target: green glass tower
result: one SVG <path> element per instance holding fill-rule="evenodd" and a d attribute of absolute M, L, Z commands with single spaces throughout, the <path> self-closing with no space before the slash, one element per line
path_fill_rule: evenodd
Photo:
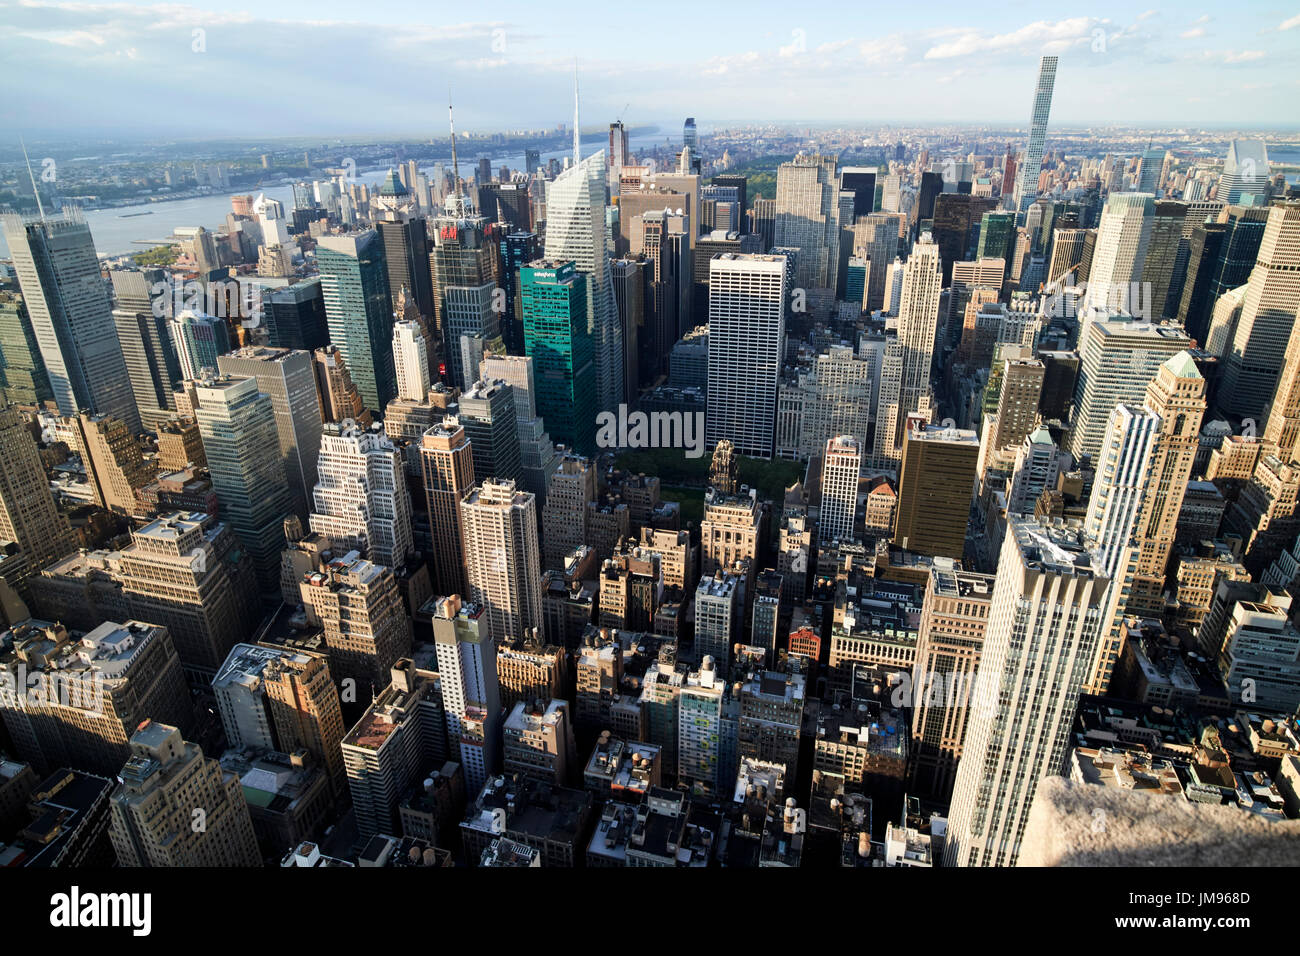
<path fill-rule="evenodd" d="M 331 342 L 338 347 L 367 408 L 380 413 L 396 394 L 396 377 L 391 344 L 394 321 L 388 281 L 388 271 L 383 241 L 377 232 L 371 229 L 342 236 L 322 236 L 318 242 L 316 255 Z"/>
<path fill-rule="evenodd" d="M 1017 234 L 1015 213 L 1005 213 L 985 212 L 981 219 L 976 259 L 999 258 L 1004 260 L 1004 275 L 1009 274 L 1012 261 L 1016 250 Z"/>
<path fill-rule="evenodd" d="M 0 292 L 0 402 L 33 405 L 41 404 L 54 398 L 37 339 L 21 296 L 13 293 Z"/>
<path fill-rule="evenodd" d="M 566 444 L 582 455 L 594 455 L 596 427 L 596 372 L 594 362 L 594 346 L 587 313 L 586 275 L 576 271 L 575 262 L 558 263 L 539 261 L 519 269 L 519 293 L 526 353 L 534 359 L 538 412 L 554 442 Z"/>

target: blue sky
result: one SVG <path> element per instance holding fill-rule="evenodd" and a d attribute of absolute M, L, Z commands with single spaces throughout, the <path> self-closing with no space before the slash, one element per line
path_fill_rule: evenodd
<path fill-rule="evenodd" d="M 703 2 L 498 2 L 449 6 L 410 2 L 195 0 L 194 4 L 59 0 L 0 1 L 0 54 L 6 85 L 0 122 L 33 135 L 79 130 L 90 134 L 145 131 L 179 137 L 442 132 L 447 84 L 454 86 L 459 124 L 468 129 L 536 128 L 570 120 L 573 60 L 580 62 L 584 126 L 624 115 L 628 123 L 677 123 L 693 114 L 702 126 L 745 121 L 923 124 L 947 121 L 1026 124 L 1037 56 L 1051 52 L 1061 57 L 1051 121 L 1064 125 L 1116 123 L 1280 127 L 1296 125 L 1300 75 L 1300 6 L 1258 2 L 1175 5 L 1000 3 Z"/>

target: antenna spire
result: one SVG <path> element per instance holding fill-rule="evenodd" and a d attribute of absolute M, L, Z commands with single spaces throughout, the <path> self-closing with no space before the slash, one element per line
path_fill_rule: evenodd
<path fill-rule="evenodd" d="M 45 215 L 41 199 L 28 154 L 25 145 L 25 141 L 20 136 L 20 142 L 31 181 L 40 219 L 43 223 L 45 220 Z"/>
<path fill-rule="evenodd" d="M 460 191 L 460 181 L 458 169 L 458 161 L 454 128 L 454 117 L 450 87 L 448 96 L 449 102 L 449 125 L 451 145 L 453 172 L 453 214 L 458 218 L 463 218 L 465 214 L 465 207 Z"/>
<path fill-rule="evenodd" d="M 580 137 L 579 114 L 579 91 L 577 61 L 575 57 L 574 72 L 574 109 L 573 132 L 573 159 L 575 167 L 580 163 Z"/>

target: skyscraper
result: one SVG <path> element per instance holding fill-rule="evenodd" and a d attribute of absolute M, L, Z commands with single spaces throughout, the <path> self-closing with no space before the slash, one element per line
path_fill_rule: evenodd
<path fill-rule="evenodd" d="M 1218 185 L 1216 198 L 1228 204 L 1261 205 L 1268 193 L 1270 168 L 1266 146 L 1264 140 L 1246 139 L 1235 139 L 1230 142 L 1229 149 Z"/>
<path fill-rule="evenodd" d="M 397 390 L 397 398 L 415 402 L 424 401 L 427 397 L 431 381 L 427 349 L 423 333 L 418 323 L 411 321 L 399 321 L 394 324 L 393 350 Z"/>
<path fill-rule="evenodd" d="M 1218 404 L 1221 411 L 1245 417 L 1261 418 L 1270 401 L 1277 402 L 1275 396 L 1289 351 L 1300 297 L 1300 201 L 1271 205 L 1256 261 L 1246 285 L 1240 316 L 1235 325 L 1225 357 L 1222 384 L 1218 391 Z"/>
<path fill-rule="evenodd" d="M 153 286 L 159 282 L 166 282 L 167 273 L 160 269 L 115 270 L 110 273 L 117 304 L 112 313 L 124 359 L 143 426 L 152 428 L 175 413 L 174 385 L 183 377 L 165 314 L 156 315 L 153 306 Z"/>
<path fill-rule="evenodd" d="M 182 377 L 187 380 L 200 378 L 205 368 L 217 369 L 217 357 L 230 350 L 231 346 L 228 326 L 223 319 L 191 310 L 183 310 L 169 320 L 168 328 L 177 356 Z"/>
<path fill-rule="evenodd" d="M 820 540 L 824 543 L 839 541 L 846 542 L 854 538 L 857 497 L 862 455 L 858 440 L 848 435 L 839 435 L 828 440 L 825 446 L 822 467 L 821 511 L 818 528 Z"/>
<path fill-rule="evenodd" d="M 68 417 L 87 410 L 116 417 L 134 434 L 140 431 L 141 423 L 112 315 L 112 304 L 100 274 L 99 264 L 90 230 L 78 206 L 68 206 L 59 218 L 40 217 L 29 220 L 15 214 L 3 215 L 3 227 L 17 277 L 60 413 Z"/>
<path fill-rule="evenodd" d="M 938 555 L 960 560 L 963 555 L 971 501 L 976 479 L 980 444 L 974 432 L 949 427 L 914 424 L 906 431 L 899 480 L 899 500 L 893 536 L 899 546 L 921 554 Z"/>
<path fill-rule="evenodd" d="M 135 492 L 156 478 L 156 469 L 144 460 L 141 445 L 122 422 L 110 416 L 84 413 L 67 420 L 75 437 L 75 452 L 81 457 L 83 469 L 94 491 L 97 505 L 121 515 L 136 516 L 142 513 Z"/>
<path fill-rule="evenodd" d="M 594 454 L 598 387 L 595 348 L 587 311 L 590 304 L 589 277 L 578 271 L 576 262 L 555 263 L 543 261 L 519 269 L 519 311 L 523 321 L 525 350 L 535 364 L 537 385 L 536 402 L 537 410 L 553 440 L 588 455 Z"/>
<path fill-rule="evenodd" d="M 1058 56 L 1043 56 L 1041 60 L 1031 111 L 1029 136 L 1024 161 L 1018 168 L 1013 197 L 1013 207 L 1018 214 L 1026 212 L 1038 195 L 1038 184 L 1045 147 L 1046 128 L 1048 121 L 1058 60 Z"/>
<path fill-rule="evenodd" d="M 488 220 L 466 208 L 463 197 L 456 194 L 448 204 L 448 212 L 431 220 L 435 243 L 430 258 L 434 300 L 436 329 L 441 333 L 447 381 L 462 390 L 469 387 L 477 377 L 477 369 L 464 367 L 461 338 L 478 336 L 486 343 L 500 334 L 500 316 L 493 306 L 497 285 L 493 272 L 493 243 L 487 234 Z"/>
<path fill-rule="evenodd" d="M 514 481 L 496 482 L 486 478 L 482 484 L 469 492 L 460 503 L 467 577 L 471 601 L 484 606 L 491 635 L 501 640 L 525 638 L 528 630 L 542 625 L 540 554 L 538 544 L 536 505 L 533 495 L 518 490 Z"/>
<path fill-rule="evenodd" d="M 1159 616 L 1165 609 L 1164 586 L 1184 497 L 1198 451 L 1202 418 L 1206 409 L 1206 383 L 1189 352 L 1183 351 L 1163 363 L 1147 388 L 1145 408 L 1160 417 L 1160 424 L 1155 446 L 1144 480 L 1145 490 L 1135 532 L 1138 554 L 1132 594 L 1125 608 L 1141 615 Z"/>
<path fill-rule="evenodd" d="M 361 550 L 373 562 L 392 568 L 402 568 L 414 551 L 410 503 L 401 453 L 376 425 L 368 429 L 352 424 L 329 423 L 324 428 L 320 444 L 318 480 L 313 493 L 314 506 L 310 518 L 311 530 L 327 537 L 342 550 Z"/>
<path fill-rule="evenodd" d="M 467 791 L 481 791 L 489 774 L 496 772 L 500 765 L 501 703 L 497 669 L 497 643 L 483 605 L 465 602 L 455 594 L 437 599 L 432 621 L 448 740 L 459 748 L 455 756 L 464 768 Z"/>
<path fill-rule="evenodd" d="M 22 416 L 13 408 L 2 408 L 0 412 L 0 460 L 5 464 L 0 470 L 0 539 L 17 543 L 27 557 L 27 573 L 34 573 L 75 548 L 66 519 L 59 513 L 41 462 L 35 441 Z"/>
<path fill-rule="evenodd" d="M 264 294 L 263 301 L 269 344 L 275 347 L 313 351 L 329 343 L 329 332 L 320 279 L 317 277 L 279 289 L 267 290 Z"/>
<path fill-rule="evenodd" d="M 1119 404 L 1141 405 L 1145 398 L 1146 387 L 1165 361 L 1191 344 L 1186 334 L 1179 327 L 1135 321 L 1129 316 L 1099 313 L 1098 317 L 1079 326 L 1087 338 L 1079 340 L 1080 363 L 1074 398 L 1074 421 L 1065 444 L 1076 460 L 1086 455 L 1095 457 L 1100 451 L 1111 411 Z"/>
<path fill-rule="evenodd" d="M 168 627 L 187 678 L 195 686 L 206 685 L 233 645 L 251 632 L 262 615 L 249 560 L 241 556 L 241 545 L 228 526 L 201 512 L 175 512 L 163 515 L 133 532 L 131 544 L 119 552 L 115 576 L 132 616 Z"/>
<path fill-rule="evenodd" d="M 317 479 L 317 461 L 321 440 L 322 416 L 311 354 L 305 351 L 249 346 L 218 357 L 217 368 L 224 375 L 256 378 L 259 392 L 271 397 L 279 449 L 292 498 L 292 508 L 299 517 L 305 517 L 310 507 L 312 491 Z"/>
<path fill-rule="evenodd" d="M 337 236 L 321 236 L 318 241 L 317 259 L 331 342 L 339 349 L 366 407 L 373 412 L 380 412 L 397 392 L 391 347 L 393 316 L 384 245 L 378 233 L 371 229 Z"/>
<path fill-rule="evenodd" d="M 478 380 L 459 397 L 459 420 L 472 449 L 475 475 L 483 480 L 490 479 L 519 481 L 522 477 L 522 461 L 517 422 L 517 413 L 513 386 L 503 381 Z"/>
<path fill-rule="evenodd" d="M 417 668 L 412 660 L 405 658 L 395 662 L 388 674 L 390 681 L 378 694 L 361 719 L 346 733 L 341 746 L 360 838 L 365 841 L 376 835 L 401 832 L 399 803 L 413 783 L 419 783 L 419 774 L 440 765 L 447 759 L 447 735 L 437 673 Z"/>
<path fill-rule="evenodd" d="M 421 439 L 420 454 L 433 549 L 432 575 L 435 593 L 447 595 L 463 593 L 466 589 L 460 503 L 475 481 L 474 463 L 470 444 L 458 419 L 446 418 L 427 431 Z"/>
<path fill-rule="evenodd" d="M 13 403 L 35 405 L 53 400 L 53 394 L 33 327 L 21 294 L 0 291 L 0 400 L 7 404 Z"/>
<path fill-rule="evenodd" d="M 911 679 L 912 736 L 914 751 L 911 756 L 913 784 L 923 792 L 947 798 L 962 754 L 975 679 L 980 665 L 995 577 L 957 569 L 953 562 L 940 560 L 932 564 L 917 636 L 916 659 Z"/>
<path fill-rule="evenodd" d="M 804 289 L 836 289 L 840 248 L 839 193 L 835 157 L 801 154 L 792 161 L 780 165 L 777 178 L 774 246 L 798 249 L 794 285 Z"/>
<path fill-rule="evenodd" d="M 195 413 L 221 514 L 251 555 L 261 583 L 268 589 L 277 582 L 281 551 L 284 543 L 283 518 L 290 512 L 292 500 L 285 476 L 285 466 L 279 448 L 272 397 L 259 391 L 257 378 L 207 377 L 195 383 Z"/>
<path fill-rule="evenodd" d="M 945 866 L 1012 866 L 1017 862 L 1027 817 L 1040 779 L 1062 773 L 1080 690 L 1092 669 L 1109 598 L 1110 580 L 1100 573 L 1088 550 L 1088 544 L 1077 528 L 1047 526 L 1029 518 L 1010 517 L 997 571 L 961 759 L 957 768 L 945 852 Z"/>
<path fill-rule="evenodd" d="M 773 457 L 777 390 L 784 350 L 788 260 L 780 255 L 739 255 L 727 253 L 710 260 L 708 384 L 706 432 L 706 445 L 711 448 L 723 439 L 729 439 L 740 453 L 762 458 Z"/>
<path fill-rule="evenodd" d="M 916 243 L 904 268 L 895 349 L 886 349 L 879 400 L 875 437 L 877 462 L 898 460 L 901 456 L 907 417 L 916 412 L 929 419 L 932 403 L 930 384 L 942 283 L 942 274 L 939 247 L 927 234 Z"/>
<path fill-rule="evenodd" d="M 410 621 L 392 569 L 362 558 L 354 551 L 321 565 L 319 570 L 306 574 L 298 587 L 308 623 L 323 630 L 323 641 L 329 660 L 331 673 L 340 684 L 343 703 L 364 703 L 370 700 L 372 690 L 383 686 L 383 679 L 399 661 L 410 653 L 412 637 Z"/>
<path fill-rule="evenodd" d="M 615 409 L 624 395 L 622 335 L 613 295 L 611 272 L 606 247 L 605 193 L 606 177 L 603 149 L 564 171 L 551 183 L 547 193 L 547 223 L 544 252 L 545 259 L 555 263 L 573 262 L 577 271 L 586 275 L 587 321 L 593 347 L 596 376 L 595 407 L 597 411 Z M 547 428 L 559 441 L 556 427 L 548 420 Z"/>
<path fill-rule="evenodd" d="M 1102 214 L 1087 280 L 1087 291 L 1084 301 L 1085 307 L 1117 308 L 1149 320 L 1158 320 L 1161 316 L 1149 314 L 1151 304 L 1148 296 L 1141 295 L 1140 283 L 1150 241 L 1155 209 L 1154 197 L 1144 193 L 1113 193 L 1108 198 Z"/>

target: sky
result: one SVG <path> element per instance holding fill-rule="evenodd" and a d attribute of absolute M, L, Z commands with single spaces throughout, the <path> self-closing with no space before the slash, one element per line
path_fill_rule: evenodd
<path fill-rule="evenodd" d="M 1298 124 L 1300 4 L 1279 5 L 1271 0 L 1143 8 L 1150 0 L 1071 7 L 1056 3 L 845 2 L 653 2 L 567 0 L 447 5 L 416 2 L 313 0 L 198 0 L 197 4 L 68 0 L 0 0 L 0 56 L 5 78 L 0 120 L 7 134 L 113 136 L 143 133 L 181 138 L 375 134 L 443 135 L 448 86 L 455 98 L 458 128 L 484 131 L 550 127 L 572 119 L 574 61 L 580 73 L 583 127 L 622 117 L 628 124 L 678 124 L 689 114 L 703 129 L 749 122 L 919 125 L 945 122 L 1026 126 L 1038 56 L 1060 56 L 1051 123 L 1062 126 L 1121 125 L 1287 128 Z"/>

